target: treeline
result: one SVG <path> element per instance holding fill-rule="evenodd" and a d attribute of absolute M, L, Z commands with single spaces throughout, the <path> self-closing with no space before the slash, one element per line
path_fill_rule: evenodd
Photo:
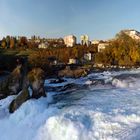
<path fill-rule="evenodd" d="M 5 70 L 12 71 L 12 70 L 17 64 L 16 59 L 24 57 L 28 57 L 29 68 L 30 67 L 40 67 L 44 69 L 46 69 L 49 67 L 51 67 L 51 65 L 54 61 L 55 59 L 58 63 L 59 64 L 67 64 L 71 58 L 76 59 L 80 62 L 78 63 L 82 63 L 84 56 L 84 54 L 89 52 L 94 53 L 98 52 L 97 51 L 97 45 L 92 45 L 89 47 L 78 44 L 73 47 L 63 47 L 65 46 L 59 47 L 55 47 L 51 46 L 45 49 L 39 49 L 38 47 L 38 43 L 36 43 L 34 39 L 30 39 L 29 41 L 26 37 L 14 37 L 8 36 L 4 38 L 0 41 L 1 50 L 0 48 L 0 70 Z"/>
<path fill-rule="evenodd" d="M 31 39 L 30 41 L 25 37 L 16 38 L 8 36 L 7 37 L 2 39 L 1 43 L 0 43 L 2 48 L 15 48 L 15 49 L 20 48 L 25 48 L 25 50 L 24 51 L 20 50 L 17 51 L 24 56 L 28 57 L 28 61 L 30 66 L 41 67 L 45 69 L 46 67 L 52 65 L 55 60 L 60 64 L 67 64 L 71 58 L 77 59 L 79 63 L 83 64 L 84 60 L 84 55 L 87 53 L 91 52 L 93 56 L 93 57 L 92 61 L 89 61 L 93 64 L 102 64 L 106 66 L 112 65 L 125 66 L 139 66 L 140 64 L 140 41 L 135 40 L 130 37 L 123 32 L 119 32 L 121 33 L 117 34 L 115 39 L 109 42 L 109 44 L 105 49 L 100 52 L 97 52 L 98 45 L 90 45 L 89 47 L 78 44 L 71 48 L 69 47 L 50 47 L 46 49 L 39 49 L 35 46 L 38 45 Z M 11 63 L 14 63 L 16 58 L 12 56 L 16 54 L 6 55 L 1 51 L 0 50 L 1 55 L 0 59 L 1 61 L 0 66 L 5 68 L 10 65 L 14 66 L 15 65 L 9 63 L 9 59 L 14 61 Z M 15 59 L 10 59 L 13 57 Z M 38 49 L 33 49 L 33 48 L 37 48 Z M 7 52 L 7 49 L 2 49 L 6 50 Z M 9 49 L 9 50 L 13 50 L 13 49 Z"/>
<path fill-rule="evenodd" d="M 42 66 L 49 65 L 52 61 L 56 59 L 59 63 L 63 63 L 66 64 L 68 63 L 70 58 L 78 59 L 79 63 L 83 61 L 84 54 L 89 52 L 93 53 L 93 54 L 97 52 L 97 46 L 92 46 L 88 47 L 80 45 L 77 45 L 71 48 L 67 47 L 61 48 L 43 49 L 40 49 L 32 54 L 30 54 L 28 59 L 30 63 L 30 64 L 38 66 Z"/>
<path fill-rule="evenodd" d="M 121 33 L 117 34 L 115 39 L 109 43 L 108 47 L 103 51 L 99 53 L 96 54 L 95 59 L 95 63 L 100 63 L 106 65 L 104 66 L 111 65 L 128 66 L 135 66 L 140 65 L 140 42 L 131 38 L 131 37 L 127 35 L 123 32 L 119 32 Z"/>
<path fill-rule="evenodd" d="M 7 36 L 3 38 L 0 42 L 0 47 L 4 49 L 9 49 L 9 48 L 13 49 L 22 48 L 37 48 L 38 46 L 38 45 L 32 38 L 30 41 L 25 37 L 24 36 L 20 37 L 16 38 L 18 37 L 9 36 Z"/>

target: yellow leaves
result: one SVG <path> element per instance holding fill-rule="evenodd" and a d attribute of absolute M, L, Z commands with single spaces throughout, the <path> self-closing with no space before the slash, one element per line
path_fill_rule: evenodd
<path fill-rule="evenodd" d="M 6 48 L 6 42 L 4 41 L 3 40 L 1 44 L 2 48 Z"/>
<path fill-rule="evenodd" d="M 137 46 L 140 46 L 140 44 L 138 44 L 138 42 L 126 35 L 122 33 L 118 35 L 116 39 L 111 42 L 109 47 L 103 52 L 103 57 L 105 54 L 105 56 L 102 61 L 103 62 L 105 62 L 106 59 L 113 64 L 117 62 L 119 66 L 120 65 L 126 65 L 128 66 L 138 64 L 140 61 L 140 48 Z"/>

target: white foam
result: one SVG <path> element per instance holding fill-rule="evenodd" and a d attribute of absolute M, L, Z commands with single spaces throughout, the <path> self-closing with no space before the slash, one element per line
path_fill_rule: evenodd
<path fill-rule="evenodd" d="M 117 79 L 113 79 L 112 84 L 114 86 L 124 88 L 129 87 L 129 83 L 125 82 L 127 81 L 122 80 L 122 81 Z"/>
<path fill-rule="evenodd" d="M 11 102 L 15 97 L 16 96 L 8 96 L 7 98 L 0 100 L 0 119 L 2 119 L 8 116 L 9 112 L 8 107 Z"/>
<path fill-rule="evenodd" d="M 140 109 L 139 78 L 130 79 L 132 78 L 124 79 L 126 80 L 114 79 L 111 84 L 117 88 L 112 88 L 104 89 L 103 86 L 96 90 L 88 89 L 77 91 L 71 95 L 65 95 L 67 100 L 58 101 L 58 103 L 54 104 L 50 104 L 53 100 L 52 95 L 59 94 L 54 92 L 49 92 L 47 98 L 41 98 L 37 100 L 33 99 L 27 101 L 17 110 L 12 114 L 8 114 L 8 106 L 15 96 L 10 96 L 0 101 L 0 139 L 3 140 L 53 140 L 122 140 L 127 139 L 131 140 L 138 139 L 140 135 L 137 128 L 138 128 L 140 124 Z M 86 84 L 91 85 L 93 80 L 89 80 L 93 75 L 102 78 L 107 82 L 112 80 L 111 78 L 122 73 L 138 73 L 139 70 L 134 70 L 132 71 L 95 73 L 83 78 L 75 79 L 67 79 L 67 83 L 72 82 L 81 84 Z M 78 94 L 83 94 L 82 99 L 81 97 L 73 101 L 74 96 L 78 96 Z M 58 109 L 62 103 L 64 106 L 64 102 L 69 104 L 65 104 L 65 107 L 61 107 L 61 109 Z M 135 134 L 136 128 L 137 130 Z"/>
<path fill-rule="evenodd" d="M 94 81 L 88 80 L 84 83 L 87 85 L 90 85 L 94 83 Z"/>
<path fill-rule="evenodd" d="M 41 127 L 38 134 L 36 138 L 38 140 L 45 140 L 43 139 L 50 140 L 57 140 L 55 139 L 64 140 L 107 140 L 118 140 L 126 136 L 125 133 L 129 130 L 133 129 L 135 125 L 132 125 L 135 123 L 140 124 L 140 117 L 135 114 L 129 115 L 119 115 L 119 117 L 113 117 L 104 113 L 93 111 L 87 111 L 84 109 L 81 111 L 77 111 L 73 109 L 72 110 L 68 110 L 64 113 L 58 116 L 56 116 L 49 118 L 46 122 L 43 127 Z M 124 136 L 121 135 L 125 134 L 124 135 Z"/>
<path fill-rule="evenodd" d="M 10 104 L 14 97 L 15 96 L 10 96 L 5 99 L 1 100 L 0 101 L 0 109 L 0 115 L 4 114 L 2 118 L 0 118 L 0 139 L 3 140 L 10 140 L 8 139 L 15 140 L 33 140 L 35 136 L 35 134 L 38 130 L 41 125 L 45 123 L 46 119 L 56 114 L 57 114 L 58 109 L 55 107 L 49 107 L 48 101 L 49 103 L 51 100 L 51 95 L 48 94 L 49 98 L 41 98 L 37 100 L 33 99 L 29 100 L 22 104 L 20 108 L 16 110 L 13 114 L 9 114 L 8 109 L 9 104 Z M 5 109 L 7 112 L 5 114 L 2 112 L 1 111 L 3 109 Z"/>
<path fill-rule="evenodd" d="M 47 111 L 45 115 L 39 115 L 38 119 L 32 118 L 33 120 L 32 122 L 31 118 L 27 121 L 25 116 L 25 119 L 23 123 L 21 120 L 23 119 L 18 120 L 18 122 L 16 118 L 16 123 L 11 121 L 6 122 L 6 120 L 4 120 L 3 125 L 4 123 L 4 128 L 8 131 L 9 131 L 7 137 L 6 135 L 2 135 L 3 140 L 8 140 L 9 138 L 11 139 L 18 140 L 19 138 L 22 140 L 29 140 L 27 139 L 34 140 L 32 139 L 39 140 L 57 140 L 55 139 L 64 140 L 95 140 L 93 139 L 102 140 L 106 140 L 104 139 L 111 140 L 116 140 L 121 138 L 116 134 L 121 134 L 122 136 L 122 132 L 127 132 L 128 128 L 126 128 L 126 124 L 128 124 L 132 126 L 133 123 L 140 123 L 140 117 L 136 116 L 137 115 L 123 116 L 119 116 L 118 118 L 114 118 L 115 121 L 113 123 L 113 120 L 111 116 L 98 112 L 91 111 L 87 113 L 88 112 L 82 109 L 81 113 L 76 111 L 77 112 L 72 112 L 72 110 L 62 115 L 57 115 L 50 117 L 44 116 L 51 112 Z M 39 128 L 37 124 L 44 124 L 39 130 Z M 22 137 L 23 133 L 24 131 L 24 137 L 23 135 Z M 7 126 L 6 128 L 5 126 L 6 124 Z M 83 110 L 85 113 L 84 115 Z M 0 131 L 3 132 L 5 131 Z"/>

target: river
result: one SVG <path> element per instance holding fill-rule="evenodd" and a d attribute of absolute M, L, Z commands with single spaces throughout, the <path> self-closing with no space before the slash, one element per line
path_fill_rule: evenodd
<path fill-rule="evenodd" d="M 10 102 L 15 96 L 10 96 L 5 99 L 0 100 L 0 140 L 56 140 L 140 140 L 140 69 L 132 69 L 134 70 L 113 71 L 95 72 L 90 74 L 86 77 L 81 78 L 77 79 L 65 78 L 62 83 L 54 83 L 55 79 L 47 79 L 45 83 L 46 88 L 47 92 L 47 98 L 41 98 L 37 100 L 32 99 L 24 103 L 17 111 L 12 114 L 8 114 L 8 106 Z"/>

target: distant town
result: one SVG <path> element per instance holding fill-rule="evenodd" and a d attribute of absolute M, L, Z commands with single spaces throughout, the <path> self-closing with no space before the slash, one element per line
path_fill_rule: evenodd
<path fill-rule="evenodd" d="M 26 36 L 21 36 L 15 37 L 7 35 L 5 38 L 4 36 L 2 40 L 0 40 L 0 44 L 1 48 L 14 48 L 18 46 L 19 47 L 21 46 L 34 47 L 42 49 L 45 49 L 51 47 L 75 47 L 73 46 L 77 45 L 77 37 L 74 35 L 70 35 L 66 36 L 63 38 L 42 38 L 39 36 L 35 36 L 35 35 L 30 38 L 24 37 Z M 98 45 L 98 52 L 103 49 L 105 49 L 105 45 L 106 47 L 110 41 L 111 43 L 112 39 L 108 40 L 89 40 L 89 36 L 87 35 L 81 35 L 80 39 L 81 43 L 79 44 L 89 47 L 92 45 Z M 120 31 L 123 32 L 128 35 L 133 39 L 140 40 L 140 32 L 137 31 L 133 29 L 134 30 L 124 30 Z"/>
<path fill-rule="evenodd" d="M 88 64 L 93 66 L 91 67 L 103 67 L 101 68 L 108 67 L 115 67 L 113 68 L 119 67 L 123 68 L 124 67 L 129 67 L 136 66 L 136 67 L 140 65 L 140 32 L 137 31 L 133 29 L 128 29 L 130 30 L 123 30 L 116 34 L 116 35 L 113 39 L 105 40 L 90 40 L 88 35 L 81 35 L 80 39 L 80 43 L 77 43 L 77 37 L 73 35 L 69 35 L 64 37 L 65 38 L 42 38 L 38 36 L 33 36 L 30 38 L 28 38 L 24 36 L 20 36 L 16 37 L 10 36 L 3 37 L 3 38 L 0 42 L 1 54 L 2 56 L 0 57 L 1 65 L 2 68 L 6 68 L 10 65 L 4 62 L 6 60 L 4 56 L 6 56 L 6 58 L 14 56 L 15 57 L 24 56 L 28 56 L 29 64 L 32 66 L 36 66 L 43 68 L 54 65 L 88 65 Z M 12 57 L 11 59 L 7 61 L 12 61 Z"/>

